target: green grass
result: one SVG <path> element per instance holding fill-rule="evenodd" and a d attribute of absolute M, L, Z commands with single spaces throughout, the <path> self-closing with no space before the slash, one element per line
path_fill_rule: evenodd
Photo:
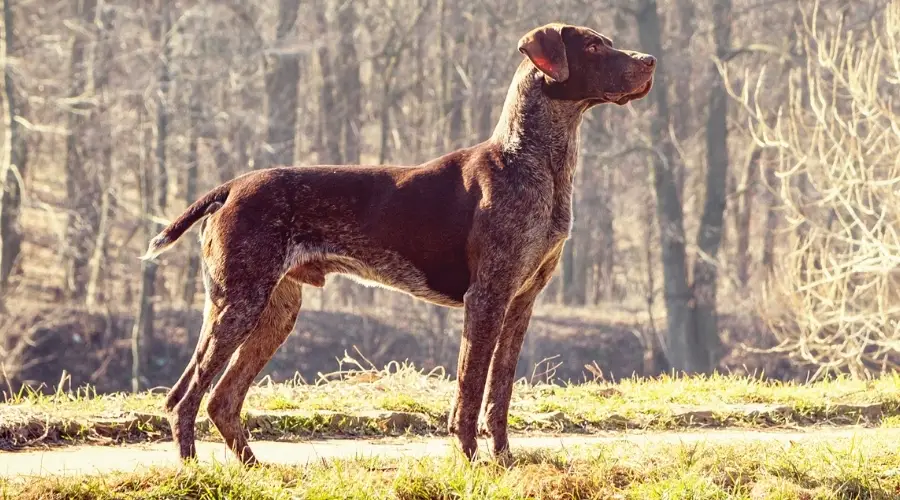
<path fill-rule="evenodd" d="M 810 384 L 783 383 L 743 377 L 718 375 L 707 377 L 642 379 L 563 385 L 516 383 L 509 422 L 515 431 L 593 432 L 599 430 L 642 429 L 671 429 L 705 427 L 773 427 L 824 424 L 896 425 L 900 420 L 900 374 L 867 381 L 838 378 Z M 324 435 L 375 435 L 407 433 L 443 434 L 446 415 L 456 384 L 445 376 L 424 374 L 409 366 L 392 365 L 389 370 L 344 372 L 340 378 L 312 384 L 292 382 L 278 384 L 267 381 L 251 389 L 245 407 L 245 420 L 257 438 L 288 439 Z M 168 423 L 162 414 L 163 392 L 101 395 L 85 388 L 44 394 L 25 391 L 0 407 L 0 446 L 22 446 L 32 442 L 59 442 L 101 439 L 116 441 L 156 438 L 168 434 Z M 210 438 L 209 425 L 204 422 L 201 410 L 200 436 Z"/>
<path fill-rule="evenodd" d="M 57 476 L 0 480 L 0 498 L 31 499 L 206 498 L 409 499 L 492 498 L 518 499 L 523 498 L 570 499 L 582 498 L 663 499 L 888 499 L 900 496 L 900 456 L 896 451 L 900 441 L 893 439 L 875 443 L 847 439 L 794 443 L 718 444 L 615 444 L 578 448 L 562 453 L 540 452 L 517 453 L 514 463 L 503 465 L 489 460 L 470 464 L 457 455 L 418 459 L 361 459 L 320 462 L 307 466 L 263 466 L 247 470 L 233 465 L 192 465 L 182 468 L 158 468 L 143 472 L 109 474 L 101 476 Z"/>

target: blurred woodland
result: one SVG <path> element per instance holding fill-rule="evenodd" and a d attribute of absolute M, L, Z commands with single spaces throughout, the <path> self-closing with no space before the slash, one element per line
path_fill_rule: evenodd
<path fill-rule="evenodd" d="M 666 372 L 749 371 L 785 379 L 841 372 L 862 376 L 893 368 L 899 359 L 900 159 L 900 2 L 880 0 L 541 0 L 261 0 L 3 0 L 0 154 L 0 361 L 7 391 L 26 383 L 55 385 L 64 371 L 72 384 L 92 383 L 103 391 L 171 385 L 193 348 L 200 324 L 202 293 L 195 231 L 156 263 L 138 261 L 150 237 L 207 189 L 240 173 L 270 166 L 357 163 L 415 164 L 489 137 L 521 54 L 515 50 L 519 37 L 537 25 L 558 21 L 589 26 L 611 37 L 616 46 L 654 54 L 659 61 L 654 90 L 641 102 L 597 107 L 584 118 L 575 197 L 575 227 L 558 274 L 542 296 L 519 364 L 520 375 L 545 379 L 611 378 Z M 380 366 L 394 359 L 454 371 L 462 314 L 335 276 L 324 289 L 308 289 L 295 332 L 265 373 L 278 380 L 298 376 L 310 381 L 336 368 L 346 352 Z"/>

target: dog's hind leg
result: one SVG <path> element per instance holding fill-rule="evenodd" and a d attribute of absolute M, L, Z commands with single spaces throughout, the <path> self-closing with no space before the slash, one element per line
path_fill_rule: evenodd
<path fill-rule="evenodd" d="M 167 393 L 165 404 L 165 409 L 168 413 L 172 413 L 177 405 L 183 398 L 190 381 L 194 376 L 199 358 L 201 357 L 201 353 L 206 351 L 209 340 L 206 328 L 201 327 L 201 332 L 191 358 L 187 366 L 177 381 Z M 204 324 L 209 314 L 209 310 L 213 306 L 208 294 L 205 298 L 204 317 Z"/>
<path fill-rule="evenodd" d="M 203 334 L 206 330 L 201 328 L 201 334 L 198 340 L 191 358 L 186 368 L 181 376 L 168 392 L 165 403 L 165 409 L 168 413 L 172 413 L 175 407 L 182 399 L 187 389 L 188 384 L 193 376 L 196 369 L 199 353 L 205 351 L 208 340 Z M 204 285 L 205 295 L 205 304 L 203 313 L 204 321 L 208 315 L 212 304 L 209 292 L 214 285 L 209 281 L 210 277 L 205 260 L 201 258 L 199 263 L 201 275 Z M 199 222 L 199 228 L 201 247 L 202 249 L 203 237 L 209 219 L 205 218 Z M 215 209 L 222 204 L 215 203 Z"/>
<path fill-rule="evenodd" d="M 257 326 L 246 342 L 239 347 L 232 357 L 224 373 L 215 386 L 207 405 L 207 412 L 228 446 L 244 464 L 251 465 L 256 463 L 255 457 L 247 442 L 240 420 L 240 412 L 247 393 L 254 380 L 292 331 L 302 302 L 302 283 L 286 275 L 273 292 Z"/>
<path fill-rule="evenodd" d="M 204 320 L 197 348 L 182 378 L 170 392 L 167 402 L 167 407 L 173 402 L 170 411 L 173 437 L 178 444 L 181 458 L 188 459 L 196 456 L 194 425 L 202 397 L 233 354 L 247 339 L 256 327 L 280 278 L 280 269 L 267 270 L 255 263 L 272 261 L 258 252 L 252 262 L 246 258 L 241 262 L 223 262 L 219 279 L 207 277 L 207 303 L 204 313 Z"/>

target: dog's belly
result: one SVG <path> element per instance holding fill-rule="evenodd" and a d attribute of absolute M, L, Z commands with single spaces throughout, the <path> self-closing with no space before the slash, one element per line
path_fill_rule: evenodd
<path fill-rule="evenodd" d="M 357 274 L 344 272 L 339 274 L 343 275 L 364 286 L 381 288 L 410 295 L 416 298 L 430 302 L 438 305 L 450 307 L 462 307 L 463 303 L 462 299 L 451 296 L 428 287 L 423 287 L 412 284 L 413 286 L 407 283 L 398 284 L 394 283 L 386 283 L 387 280 L 382 281 L 364 278 Z"/>
<path fill-rule="evenodd" d="M 395 253 L 387 251 L 370 252 L 369 259 L 364 261 L 339 253 L 303 247 L 295 249 L 289 256 L 286 265 L 286 276 L 313 286 L 322 287 L 328 274 L 341 274 L 367 286 L 379 287 L 404 293 L 429 302 L 448 307 L 463 307 L 463 293 L 455 293 L 430 286 L 427 275 L 408 261 Z"/>

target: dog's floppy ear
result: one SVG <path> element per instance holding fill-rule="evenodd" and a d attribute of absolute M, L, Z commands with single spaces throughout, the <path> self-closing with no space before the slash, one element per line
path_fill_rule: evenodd
<path fill-rule="evenodd" d="M 562 32 L 563 26 L 558 24 L 550 24 L 533 30 L 522 37 L 518 44 L 518 50 L 529 58 L 534 65 L 543 73 L 558 82 L 564 82 L 568 79 L 569 71 L 565 45 L 562 38 Z"/>

